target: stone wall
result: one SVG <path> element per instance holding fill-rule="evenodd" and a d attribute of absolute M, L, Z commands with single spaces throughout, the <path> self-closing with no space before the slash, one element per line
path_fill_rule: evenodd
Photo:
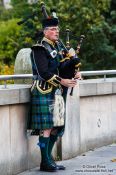
<path fill-rule="evenodd" d="M 55 157 L 57 157 L 57 152 L 59 152 L 62 159 L 68 159 L 76 156 L 90 149 L 91 149 L 112 143 L 116 141 L 116 110 L 115 106 L 116 102 L 116 79 L 111 78 L 104 81 L 102 79 L 98 80 L 86 80 L 80 81 L 74 90 L 73 96 L 69 96 L 70 88 L 67 95 L 66 114 L 66 123 L 64 136 L 60 142 L 58 142 L 54 150 Z M 1 147 L 0 156 L 0 175 L 10 175 L 19 173 L 31 168 L 38 166 L 40 162 L 40 153 L 37 145 L 38 137 L 34 136 L 28 136 L 26 130 L 26 124 L 28 113 L 29 104 L 30 98 L 30 85 L 8 85 L 6 89 L 4 89 L 4 86 L 0 86 L 0 143 L 0 149 Z"/>

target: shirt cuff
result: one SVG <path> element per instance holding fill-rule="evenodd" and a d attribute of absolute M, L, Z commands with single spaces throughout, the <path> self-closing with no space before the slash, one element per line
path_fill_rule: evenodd
<path fill-rule="evenodd" d="M 60 79 L 62 78 L 57 75 L 53 75 L 53 77 L 46 81 L 48 82 L 54 86 L 57 87 L 60 83 L 62 79 Z"/>
<path fill-rule="evenodd" d="M 75 65 L 75 68 L 77 68 L 81 66 L 81 63 L 79 63 Z"/>

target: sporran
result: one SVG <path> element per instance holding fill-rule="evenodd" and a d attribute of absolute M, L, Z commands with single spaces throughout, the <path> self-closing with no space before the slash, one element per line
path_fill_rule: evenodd
<path fill-rule="evenodd" d="M 65 109 L 64 98 L 63 100 L 61 89 L 57 89 L 55 92 L 55 99 L 51 105 L 49 107 L 50 112 L 53 113 L 53 120 L 54 126 L 63 126 L 64 125 L 64 121 Z"/>

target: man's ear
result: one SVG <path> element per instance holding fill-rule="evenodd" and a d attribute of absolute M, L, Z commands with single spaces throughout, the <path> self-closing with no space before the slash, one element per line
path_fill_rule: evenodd
<path fill-rule="evenodd" d="M 44 36 L 47 32 L 47 30 L 44 29 L 43 32 Z"/>
<path fill-rule="evenodd" d="M 46 32 L 44 29 L 43 32 L 44 36 Z"/>

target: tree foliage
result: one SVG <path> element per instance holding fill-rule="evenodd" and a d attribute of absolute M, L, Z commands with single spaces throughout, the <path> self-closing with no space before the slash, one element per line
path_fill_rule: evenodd
<path fill-rule="evenodd" d="M 17 24 L 17 19 L 10 19 L 12 20 L 4 21 L 0 21 L 0 27 L 1 25 L 0 32 L 0 61 L 4 63 L 11 64 L 9 63 L 13 62 L 13 57 L 14 59 L 17 52 L 17 48 L 18 49 L 20 48 L 19 43 L 20 32 L 21 26 L 20 28 Z"/>
<path fill-rule="evenodd" d="M 115 42 L 116 38 L 116 9 L 115 11 L 116 4 L 115 0 L 83 0 L 85 1 L 79 0 L 45 0 L 46 7 L 48 12 L 50 11 L 50 8 L 57 8 L 57 14 L 59 18 L 60 22 L 61 33 L 61 37 L 65 44 L 66 37 L 66 33 L 64 32 L 68 27 L 71 31 L 70 36 L 70 42 L 73 47 L 77 46 L 78 41 L 78 37 L 83 34 L 84 34 L 86 38 L 81 48 L 80 56 L 82 63 L 82 70 L 91 70 L 112 69 L 116 69 L 116 46 Z M 0 52 L 0 59 L 3 60 L 10 58 L 12 63 L 12 59 L 20 47 L 29 47 L 38 40 L 38 32 L 41 28 L 41 22 L 42 16 L 40 3 L 27 4 L 27 0 L 11 0 L 13 8 L 6 12 L 2 9 L 2 15 L 0 16 L 2 28 L 5 28 L 4 25 L 8 26 L 11 25 L 4 35 L 4 39 L 0 40 L 0 45 L 3 45 Z M 24 23 L 21 27 L 17 25 L 17 19 L 19 20 L 27 18 L 30 14 L 31 15 L 28 21 Z M 14 25 L 14 37 L 10 33 Z M 13 41 L 17 43 L 13 49 Z M 7 35 L 11 38 L 8 43 L 8 39 Z M 5 53 L 1 54 L 5 49 Z M 3 20 L 5 21 L 3 24 Z"/>

